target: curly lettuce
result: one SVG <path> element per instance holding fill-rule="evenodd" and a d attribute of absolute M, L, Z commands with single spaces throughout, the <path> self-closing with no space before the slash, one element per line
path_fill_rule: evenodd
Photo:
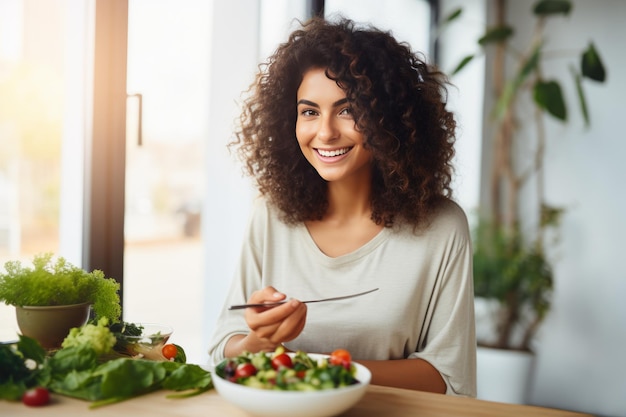
<path fill-rule="evenodd" d="M 78 328 L 72 328 L 67 336 L 62 343 L 63 348 L 86 346 L 90 347 L 95 351 L 98 356 L 104 355 L 111 353 L 116 343 L 116 338 L 110 330 L 108 326 L 109 322 L 106 317 L 103 317 L 98 320 L 97 324 L 87 324 Z"/>

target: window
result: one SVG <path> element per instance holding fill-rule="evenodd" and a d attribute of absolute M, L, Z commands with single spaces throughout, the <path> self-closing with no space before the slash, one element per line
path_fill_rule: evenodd
<path fill-rule="evenodd" d="M 80 264 L 82 253 L 82 221 L 84 152 L 89 116 L 85 104 L 90 93 L 88 58 L 93 38 L 91 12 L 88 2 L 52 2 L 45 0 L 3 0 L 0 4 L 0 269 L 7 260 L 30 261 L 35 254 L 43 252 L 62 253 L 71 263 Z M 0 340 L 15 340 L 17 327 L 13 308 L 1 304 L 0 309 Z"/>

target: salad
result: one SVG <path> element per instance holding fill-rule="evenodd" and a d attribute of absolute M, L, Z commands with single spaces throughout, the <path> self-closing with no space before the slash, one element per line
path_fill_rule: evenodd
<path fill-rule="evenodd" d="M 356 369 L 352 362 L 350 353 L 344 349 L 336 349 L 330 356 L 315 360 L 304 352 L 299 351 L 294 354 L 287 354 L 282 346 L 272 353 L 251 353 L 247 352 L 234 358 L 225 359 L 216 367 L 215 371 L 218 376 L 229 381 L 251 387 L 272 390 L 297 391 L 309 391 L 330 389 L 352 385 L 359 383 L 355 376 Z"/>

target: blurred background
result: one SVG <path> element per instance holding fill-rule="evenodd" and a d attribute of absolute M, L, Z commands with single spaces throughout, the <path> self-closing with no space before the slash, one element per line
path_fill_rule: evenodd
<path fill-rule="evenodd" d="M 489 0 L 366 0 L 226 0 L 0 0 L 0 266 L 9 260 L 30 261 L 35 253 L 54 252 L 87 269 L 99 269 L 122 282 L 124 320 L 167 323 L 175 328 L 172 341 L 185 347 L 190 362 L 205 363 L 207 344 L 231 279 L 254 191 L 239 164 L 226 150 L 245 91 L 260 64 L 298 23 L 315 13 L 338 14 L 388 30 L 449 72 L 474 46 L 493 15 Z M 626 344 L 626 268 L 620 258 L 626 231 L 626 198 L 621 191 L 626 174 L 626 143 L 621 122 L 626 81 L 617 69 L 626 63 L 621 40 L 626 38 L 626 0 L 576 0 L 573 14 L 553 31 L 549 41 L 557 47 L 596 40 L 609 71 L 607 84 L 587 90 L 593 124 L 546 122 L 549 135 L 557 138 L 548 143 L 546 193 L 552 203 L 567 206 L 560 243 L 556 249 L 554 305 L 536 340 L 537 364 L 527 402 L 609 416 L 626 416 L 626 364 L 622 353 Z M 472 220 L 487 185 L 481 180 L 490 149 L 484 145 L 484 102 L 492 91 L 488 60 L 482 57 L 452 80 L 449 101 L 459 123 L 454 196 Z M 14 340 L 17 329 L 13 308 L 0 304 L 0 340 Z M 440 37 L 432 24 L 460 4 L 465 8 L 461 22 Z M 534 0 L 510 0 L 508 19 L 524 27 Z"/>

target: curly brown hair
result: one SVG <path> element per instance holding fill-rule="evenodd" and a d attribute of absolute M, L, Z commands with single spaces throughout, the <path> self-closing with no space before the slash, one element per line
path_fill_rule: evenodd
<path fill-rule="evenodd" d="M 422 223 L 441 199 L 451 197 L 451 190 L 456 122 L 452 113 L 446 109 L 448 78 L 433 66 L 427 64 L 421 54 L 412 52 L 408 45 L 397 41 L 391 34 L 371 26 L 359 27 L 351 20 L 343 18 L 334 23 L 314 17 L 291 34 L 287 42 L 280 45 L 272 56 L 259 67 L 259 72 L 249 91 L 250 97 L 245 101 L 236 138 L 229 146 L 236 147 L 248 173 L 255 178 L 260 192 L 282 211 L 284 222 L 291 223 L 322 219 L 327 209 L 327 184 L 303 156 L 295 136 L 297 91 L 305 73 L 312 68 L 321 68 L 345 91 L 358 129 L 364 134 L 365 144 L 373 154 L 371 206 L 373 222 L 390 227 L 400 218 L 417 227 Z"/>

